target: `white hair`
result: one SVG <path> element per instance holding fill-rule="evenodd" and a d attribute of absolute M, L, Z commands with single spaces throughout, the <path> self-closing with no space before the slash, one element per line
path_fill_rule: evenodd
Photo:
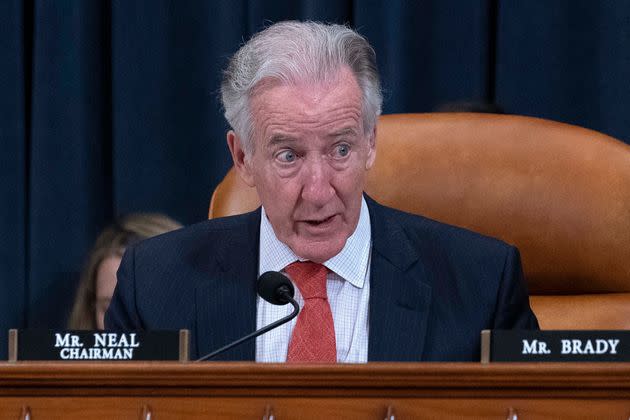
<path fill-rule="evenodd" d="M 337 75 L 343 66 L 349 67 L 354 75 L 362 93 L 362 109 L 364 130 L 367 135 L 371 133 L 381 112 L 382 95 L 374 50 L 365 38 L 347 26 L 312 22 L 285 21 L 273 25 L 256 34 L 235 53 L 225 71 L 221 87 L 222 101 L 228 123 L 243 142 L 242 146 L 247 154 L 253 153 L 253 125 L 249 102 L 254 90 L 260 81 L 271 79 L 279 81 L 284 84 L 294 84 L 301 81 L 324 82 Z"/>

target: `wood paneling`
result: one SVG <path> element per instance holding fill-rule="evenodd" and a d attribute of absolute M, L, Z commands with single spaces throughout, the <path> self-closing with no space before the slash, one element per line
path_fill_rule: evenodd
<path fill-rule="evenodd" d="M 0 419 L 18 419 L 27 408 L 32 420 L 101 418 L 112 419 L 138 419 L 150 411 L 152 419 L 203 419 L 263 418 L 268 408 L 276 419 L 384 419 L 389 407 L 398 419 L 449 418 L 506 419 L 511 410 L 521 419 L 584 418 L 628 418 L 630 414 L 630 364 L 493 364 L 459 363 L 336 365 L 311 366 L 240 363 L 108 363 L 5 363 L 0 365 Z"/>

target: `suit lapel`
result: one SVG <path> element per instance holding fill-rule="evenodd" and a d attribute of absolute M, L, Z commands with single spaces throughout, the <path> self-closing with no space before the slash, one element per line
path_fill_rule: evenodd
<path fill-rule="evenodd" d="M 260 210 L 244 215 L 246 226 L 242 229 L 226 229 L 224 235 L 214 235 L 213 240 L 222 242 L 215 249 L 214 255 L 207 255 L 208 259 L 216 258 L 215 262 L 210 264 L 215 270 L 208 270 L 208 278 L 199 283 L 196 294 L 197 316 L 196 324 L 197 352 L 200 357 L 254 331 L 256 327 L 256 300 L 255 283 L 258 271 L 258 254 Z M 250 340 L 217 356 L 212 360 L 230 360 L 234 361 L 255 360 L 255 340 Z"/>
<path fill-rule="evenodd" d="M 420 258 L 394 212 L 383 207 L 366 197 L 370 212 L 373 245 L 370 277 L 369 330 L 369 338 L 368 361 L 421 361 L 431 300 L 431 287 L 424 282 L 425 274 Z"/>

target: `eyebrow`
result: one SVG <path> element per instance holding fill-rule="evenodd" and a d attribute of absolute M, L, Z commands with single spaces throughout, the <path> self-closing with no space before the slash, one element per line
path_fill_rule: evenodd
<path fill-rule="evenodd" d="M 267 145 L 268 146 L 274 146 L 280 144 L 293 143 L 297 141 L 297 139 L 293 137 L 287 135 L 281 134 L 274 134 L 270 139 Z"/>
<path fill-rule="evenodd" d="M 328 137 L 333 138 L 350 135 L 357 135 L 357 131 L 353 128 L 349 127 L 347 127 L 328 135 Z"/>
<path fill-rule="evenodd" d="M 281 144 L 289 144 L 297 142 L 297 138 L 289 135 L 283 134 L 274 134 L 270 139 L 267 145 L 272 147 Z M 349 136 L 357 135 L 357 131 L 352 127 L 348 127 L 338 130 L 326 136 L 329 138 L 334 138 L 351 135 Z"/>

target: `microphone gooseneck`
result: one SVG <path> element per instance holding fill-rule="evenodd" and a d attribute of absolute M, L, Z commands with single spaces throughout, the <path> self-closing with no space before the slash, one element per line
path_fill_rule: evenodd
<path fill-rule="evenodd" d="M 288 322 L 297 316 L 300 310 L 298 303 L 293 299 L 294 293 L 294 288 L 292 283 L 286 276 L 278 272 L 270 271 L 262 274 L 257 281 L 257 294 L 267 301 L 275 305 L 284 305 L 290 302 L 294 308 L 292 313 L 274 322 L 206 355 L 196 360 L 198 362 L 210 359 L 244 342 L 263 334 Z"/>

